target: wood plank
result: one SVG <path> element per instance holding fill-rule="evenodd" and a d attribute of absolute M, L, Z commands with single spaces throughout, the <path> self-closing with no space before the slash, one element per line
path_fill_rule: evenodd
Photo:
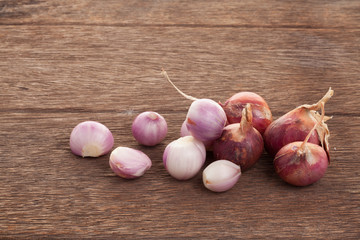
<path fill-rule="evenodd" d="M 255 91 L 266 99 L 275 115 L 281 115 L 299 105 L 306 103 L 315 103 L 331 86 L 335 91 L 335 96 L 327 107 L 328 115 L 347 114 L 358 116 L 359 100 L 360 95 L 355 86 L 359 83 L 360 41 L 360 31 L 356 30 L 347 31 L 339 30 L 324 31 L 320 30 L 229 29 L 217 28 L 196 29 L 196 34 L 192 34 L 195 29 L 183 28 L 143 27 L 131 28 L 76 26 L 19 26 L 15 28 L 3 25 L 0 29 L 0 63 L 1 87 L 0 106 L 3 112 L 16 111 L 51 112 L 55 111 L 74 112 L 113 112 L 144 111 L 159 105 L 168 111 L 183 111 L 189 106 L 189 101 L 180 96 L 160 75 L 160 69 L 164 67 L 178 86 L 187 93 L 196 97 L 207 97 L 215 100 L 224 101 L 237 91 Z"/>
<path fill-rule="evenodd" d="M 332 1 L 320 0 L 300 1 L 273 0 L 267 1 L 257 0 L 235 1 L 168 1 L 160 0 L 144 1 L 128 1 L 108 0 L 104 1 L 86 0 L 55 0 L 51 1 L 31 0 L 0 0 L 0 24 L 56 24 L 127 25 L 195 25 L 251 27 L 262 27 L 321 28 L 360 28 L 360 2 L 356 0 L 348 0 Z"/>
<path fill-rule="evenodd" d="M 207 190 L 202 186 L 200 174 L 188 181 L 182 182 L 175 180 L 168 175 L 162 164 L 162 152 L 165 147 L 178 133 L 182 118 L 177 113 L 164 113 L 165 118 L 169 121 L 169 135 L 160 145 L 151 148 L 138 146 L 128 130 L 134 115 L 121 115 L 115 119 L 112 113 L 61 113 L 8 113 L 0 115 L 0 123 L 2 127 L 0 142 L 1 149 L 0 202 L 2 213 L 0 217 L 0 236 L 21 238 L 28 237 L 96 237 L 167 238 L 175 236 L 186 238 L 231 238 L 236 237 L 253 238 L 274 237 L 289 238 L 354 238 L 358 235 L 360 194 L 359 177 L 355 170 L 360 166 L 356 156 L 359 151 L 359 142 L 356 137 L 357 131 L 350 131 L 358 128 L 359 117 L 338 116 L 332 120 L 330 127 L 333 132 L 332 149 L 333 160 L 324 178 L 314 185 L 304 188 L 293 187 L 281 181 L 274 173 L 269 156 L 264 154 L 256 165 L 242 176 L 238 184 L 229 192 L 222 194 L 216 194 Z M 153 166 L 144 176 L 137 180 L 127 181 L 115 176 L 108 167 L 108 155 L 95 159 L 83 159 L 72 155 L 69 149 L 68 140 L 72 127 L 80 121 L 91 118 L 96 119 L 107 125 L 115 136 L 115 145 L 124 145 L 140 149 L 149 155 L 153 161 Z M 355 139 L 352 145 L 345 143 L 348 138 Z M 347 129 L 342 127 L 342 122 L 350 122 Z M 213 158 L 209 155 L 208 162 Z"/>
<path fill-rule="evenodd" d="M 96 238 L 167 239 L 171 237 L 213 239 L 255 238 L 266 239 L 282 238 L 301 239 L 359 239 L 360 211 L 359 160 L 360 144 L 357 135 L 360 129 L 359 99 L 360 75 L 359 65 L 360 57 L 359 1 L 229 1 L 222 3 L 215 1 L 82 1 L 0 0 L 0 238 Z M 243 175 L 235 187 L 226 193 L 218 194 L 206 190 L 201 181 L 201 173 L 189 181 L 179 182 L 169 176 L 163 166 L 162 153 L 166 145 L 179 136 L 179 130 L 190 102 L 179 95 L 159 74 L 163 66 L 176 84 L 189 95 L 223 101 L 238 91 L 254 91 L 263 96 L 269 104 L 275 119 L 298 105 L 317 102 L 330 86 L 335 90 L 335 95 L 326 106 L 327 114 L 335 117 L 327 122 L 331 131 L 330 146 L 332 161 L 325 176 L 316 184 L 303 188 L 292 187 L 279 179 L 274 172 L 271 158 L 265 153 L 254 167 Z M 74 125 L 85 120 L 100 121 L 109 127 L 115 137 L 115 146 L 127 146 L 142 150 L 153 160 L 153 166 L 143 177 L 132 181 L 126 181 L 114 175 L 108 165 L 108 155 L 95 159 L 83 159 L 72 154 L 69 148 L 69 135 Z M 130 126 L 137 113 L 147 110 L 158 111 L 168 120 L 169 131 L 165 140 L 156 147 L 140 147 L 132 137 Z M 208 154 L 206 165 L 214 159 Z"/>

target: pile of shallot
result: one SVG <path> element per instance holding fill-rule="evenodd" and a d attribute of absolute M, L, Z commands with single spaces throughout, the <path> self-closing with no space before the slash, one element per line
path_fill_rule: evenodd
<path fill-rule="evenodd" d="M 187 180 L 194 177 L 202 170 L 202 178 L 204 186 L 208 189 L 215 192 L 223 192 L 232 188 L 238 181 L 242 173 L 253 167 L 265 151 L 274 158 L 273 164 L 276 172 L 285 182 L 297 186 L 306 186 L 316 182 L 324 175 L 330 161 L 328 139 L 330 135 L 326 122 L 330 117 L 325 116 L 325 104 L 333 94 L 333 90 L 329 89 L 325 96 L 316 103 L 311 105 L 301 105 L 274 121 L 269 107 L 265 100 L 256 93 L 248 92 L 240 92 L 235 94 L 222 104 L 210 99 L 197 99 L 182 92 L 170 79 L 163 69 L 162 74 L 173 87 L 183 96 L 192 101 L 180 130 L 180 137 L 167 145 L 163 153 L 163 163 L 165 168 L 172 177 L 179 180 Z M 86 121 L 77 125 L 73 130 L 70 137 L 70 148 L 74 154 L 84 157 L 96 157 L 109 153 L 113 146 L 114 139 L 109 129 L 101 123 L 90 121 Z M 151 167 L 152 162 L 146 154 L 136 149 L 120 146 L 113 150 L 110 155 L 109 164 L 114 173 L 123 178 L 131 179 L 140 177 Z M 155 112 L 148 111 L 140 114 L 134 119 L 132 126 L 132 132 L 135 139 L 138 143 L 147 146 L 154 146 L 158 144 L 167 136 L 167 123 L 163 116 Z M 215 161 L 203 169 L 206 159 L 206 155 L 212 152 Z"/>

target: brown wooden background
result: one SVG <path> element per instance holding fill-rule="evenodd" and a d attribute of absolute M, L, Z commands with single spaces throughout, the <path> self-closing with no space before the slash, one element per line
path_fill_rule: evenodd
<path fill-rule="evenodd" d="M 298 1 L 275 0 L 213 1 L 185 1 L 56 0 L 52 1 L 32 0 L 0 0 L 0 237 L 29 238 L 144 238 L 165 239 L 170 237 L 211 239 L 260 238 L 358 239 L 360 235 L 360 139 L 360 92 L 360 1 L 354 0 L 324 1 L 320 0 Z M 220 194 L 212 193 L 203 187 L 200 174 L 189 181 L 181 182 L 169 177 L 162 164 L 162 153 L 167 143 L 179 137 L 179 130 L 190 102 L 179 95 L 159 74 L 163 66 L 178 87 L 190 95 L 224 101 L 237 91 L 252 91 L 264 96 L 276 118 L 303 103 L 313 103 L 320 99 L 330 86 L 335 90 L 335 95 L 326 106 L 327 114 L 335 117 L 329 122 L 332 163 L 323 179 L 311 186 L 302 188 L 293 187 L 281 181 L 273 171 L 271 158 L 265 153 L 251 170 L 245 172 L 233 190 Z M 153 166 L 144 176 L 136 180 L 128 181 L 115 176 L 108 165 L 108 155 L 95 159 L 82 159 L 71 154 L 68 143 L 71 129 L 83 120 L 97 120 L 109 127 L 115 138 L 115 147 L 122 145 L 141 149 L 153 160 Z M 130 127 L 133 119 L 139 113 L 147 110 L 159 112 L 167 119 L 170 131 L 161 145 L 152 148 L 139 146 L 132 137 Z"/>

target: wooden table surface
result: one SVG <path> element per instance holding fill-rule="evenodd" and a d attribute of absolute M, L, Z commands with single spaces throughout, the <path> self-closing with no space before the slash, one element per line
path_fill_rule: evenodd
<path fill-rule="evenodd" d="M 169 238 L 232 239 L 237 238 L 254 239 L 360 239 L 360 140 L 359 136 L 360 124 L 360 0 L 322 1 L 249 0 L 239 1 L 128 1 L 111 0 L 101 1 L 87 0 L 0 0 L 0 237 L 20 238 L 74 238 L 165 239 Z M 233 189 L 224 193 L 211 193 L 202 184 L 201 173 L 189 181 L 178 181 L 169 176 L 162 164 L 162 153 L 167 144 L 179 137 L 179 130 L 190 102 L 178 94 L 160 75 L 162 66 L 185 93 L 198 97 L 224 101 L 238 91 L 253 91 L 264 97 L 270 106 L 275 119 L 301 104 L 315 103 L 331 86 L 336 93 L 326 106 L 326 113 L 334 117 L 328 123 L 331 132 L 330 143 L 332 161 L 325 175 L 319 182 L 307 187 L 294 187 L 283 182 L 274 172 L 271 157 L 264 153 L 256 165 L 243 174 Z M 78 158 L 70 152 L 69 139 L 72 127 L 84 120 L 96 120 L 108 126 L 115 138 L 115 146 L 127 146 L 142 150 L 153 160 L 153 166 L 145 175 L 135 180 L 125 180 L 115 176 L 108 164 L 109 154 L 98 158 Z M 166 118 L 169 128 L 168 135 L 162 143 L 154 147 L 144 147 L 137 144 L 131 133 L 131 124 L 136 115 L 144 111 L 156 111 Z M 209 163 L 213 158 L 209 152 L 207 159 Z"/>

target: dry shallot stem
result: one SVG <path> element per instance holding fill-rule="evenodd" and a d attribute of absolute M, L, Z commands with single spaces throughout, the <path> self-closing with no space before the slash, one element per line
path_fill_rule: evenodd
<path fill-rule="evenodd" d="M 243 132 L 250 127 L 252 127 L 252 117 L 253 119 L 251 104 L 247 103 L 245 107 L 242 112 L 242 116 L 240 124 L 241 129 Z"/>
<path fill-rule="evenodd" d="M 334 92 L 331 88 L 332 87 L 330 87 L 326 94 L 316 103 L 311 105 L 307 104 L 302 105 L 297 108 L 299 108 L 304 107 L 302 108 L 306 108 L 310 110 L 316 110 L 321 109 L 321 104 L 324 103 L 324 104 L 332 97 Z"/>
<path fill-rule="evenodd" d="M 177 87 L 170 79 L 167 73 L 163 68 L 161 73 L 174 88 L 183 96 L 188 99 L 193 101 L 198 100 L 197 98 L 190 96 L 184 93 L 178 88 Z"/>
<path fill-rule="evenodd" d="M 320 124 L 321 122 L 322 124 L 325 115 L 325 111 L 324 107 L 325 103 L 323 102 L 320 103 L 321 111 L 322 111 L 321 113 L 321 117 L 320 119 L 314 126 L 310 131 L 309 134 L 308 134 L 303 142 L 300 147 L 299 150 L 302 153 L 304 150 L 305 146 L 309 139 L 312 133 Z"/>

